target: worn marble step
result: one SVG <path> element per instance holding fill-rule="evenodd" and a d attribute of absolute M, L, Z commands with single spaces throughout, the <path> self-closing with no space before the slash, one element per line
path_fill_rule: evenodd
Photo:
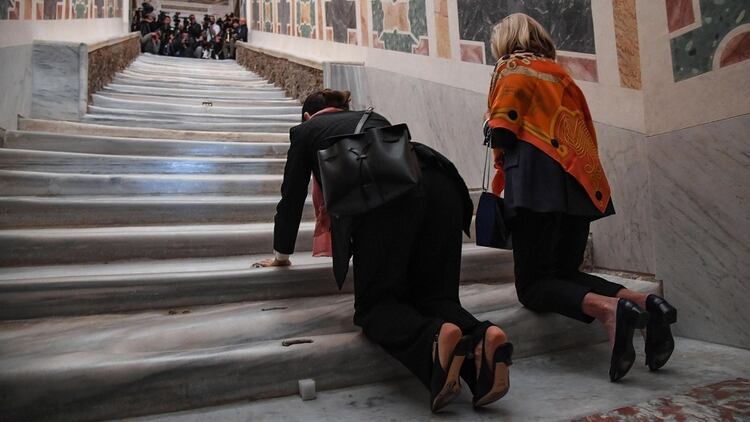
<path fill-rule="evenodd" d="M 239 69 L 221 70 L 211 69 L 203 70 L 191 68 L 168 67 L 163 65 L 138 62 L 134 62 L 129 67 L 129 69 L 141 71 L 157 76 L 174 76 L 198 78 L 204 76 L 216 79 L 236 79 L 257 80 L 261 78 L 257 75 L 244 69 Z"/>
<path fill-rule="evenodd" d="M 96 92 L 98 93 L 92 94 L 95 103 L 98 98 L 104 98 L 125 100 L 136 101 L 145 105 L 152 104 L 181 105 L 204 107 L 203 98 L 185 98 L 175 97 L 153 96 L 141 94 Z M 210 100 L 212 107 L 261 107 L 292 106 L 301 107 L 299 102 L 294 99 L 286 98 L 284 99 L 238 99 L 234 100 L 214 99 Z"/>
<path fill-rule="evenodd" d="M 169 66 L 172 67 L 181 67 L 193 69 L 215 69 L 234 68 L 242 70 L 245 69 L 233 60 L 213 60 L 209 61 L 199 60 L 198 59 L 194 60 L 178 57 L 156 55 L 149 53 L 145 53 L 138 56 L 134 63 L 150 63 Z"/>
<path fill-rule="evenodd" d="M 64 134 L 75 134 L 97 136 L 127 137 L 155 139 L 190 140 L 215 141 L 250 142 L 289 142 L 288 133 L 248 132 L 241 132 L 228 129 L 222 132 L 202 130 L 167 129 L 132 126 L 109 126 L 101 124 L 36 119 L 18 118 L 18 130 L 26 131 L 49 132 Z"/>
<path fill-rule="evenodd" d="M 226 88 L 223 90 L 202 90 L 190 88 L 163 88 L 151 87 L 129 84 L 122 84 L 110 83 L 105 86 L 101 92 L 112 92 L 142 94 L 148 94 L 156 96 L 175 97 L 200 98 L 205 100 L 218 99 L 286 99 L 284 91 L 277 89 L 272 90 L 250 89 L 234 89 Z"/>
<path fill-rule="evenodd" d="M 118 109 L 155 112 L 161 112 L 165 113 L 169 112 L 198 114 L 207 115 L 224 115 L 247 116 L 262 115 L 285 114 L 293 114 L 298 122 L 300 120 L 301 112 L 301 107 L 294 105 L 279 105 L 259 106 L 233 107 L 219 106 L 175 104 L 163 102 L 148 102 L 131 100 L 125 99 L 113 98 L 95 94 L 93 97 L 93 105 L 96 106 Z"/>
<path fill-rule="evenodd" d="M 196 83 L 192 81 L 179 82 L 175 81 L 160 81 L 154 78 L 143 79 L 132 77 L 119 76 L 114 78 L 111 84 L 125 86 L 162 88 L 170 90 L 174 89 L 205 93 L 230 91 L 253 93 L 276 93 L 284 91 L 277 87 L 264 81 L 260 83 L 252 82 L 233 82 L 221 84 Z M 201 78 L 196 78 L 195 82 L 202 82 Z"/>
<path fill-rule="evenodd" d="M 196 194 L 248 195 L 271 195 L 279 193 L 283 175 L 166 175 L 144 174 L 111 174 L 107 175 L 77 174 L 4 170 L 0 170 L 0 193 L 4 196 L 46 196 L 83 195 L 173 195 Z"/>
<path fill-rule="evenodd" d="M 282 158 L 225 158 L 203 157 L 165 157 L 112 155 L 31 150 L 0 148 L 0 169 L 55 173 L 80 174 L 201 174 L 221 175 L 225 174 L 248 175 L 264 175 L 283 174 L 286 160 Z"/>
<path fill-rule="evenodd" d="M 4 148 L 32 150 L 117 155 L 159 156 L 168 157 L 182 156 L 203 157 L 285 158 L 289 147 L 288 143 L 253 142 L 207 141 L 189 141 L 162 139 L 155 139 L 65 134 L 42 132 L 8 131 L 5 135 L 5 141 L 0 144 Z"/>
<path fill-rule="evenodd" d="M 157 118 L 133 116 L 118 116 L 102 114 L 93 114 L 89 113 L 81 118 L 81 122 L 113 126 L 140 127 L 179 130 L 209 131 L 207 132 L 220 131 L 255 132 L 258 133 L 280 133 L 287 134 L 290 128 L 300 123 L 295 121 L 283 122 L 254 122 L 250 123 L 240 122 L 199 122 L 184 120 L 168 120 L 161 118 Z"/>
<path fill-rule="evenodd" d="M 288 309 L 262 311 L 280 303 L 233 305 L 169 312 L 146 312 L 130 316 L 104 315 L 2 323 L 0 342 L 4 345 L 0 354 L 0 404 L 7 420 L 84 421 L 152 414 L 232 402 L 296 394 L 298 379 L 314 378 L 320 391 L 408 376 L 406 370 L 380 348 L 369 342 L 350 325 L 350 332 L 343 332 L 334 320 L 350 319 L 351 307 L 343 297 L 330 296 L 329 307 L 323 306 L 317 315 Z M 541 315 L 530 312 L 517 304 L 512 284 L 497 286 L 464 287 L 461 292 L 470 311 L 473 298 L 484 301 L 491 295 L 497 302 L 476 313 L 478 319 L 489 319 L 503 327 L 516 347 L 515 358 L 600 342 L 605 334 L 596 324 L 587 325 L 558 315 Z M 646 292 L 659 292 L 659 284 L 609 277 L 631 288 Z M 281 345 L 284 338 L 303 338 L 311 342 L 287 346 Z M 264 327 L 272 339 L 258 341 L 250 338 Z M 285 321 L 288 337 L 274 334 Z"/>
<path fill-rule="evenodd" d="M 250 223 L 243 224 L 136 226 L 84 228 L 15 229 L 0 230 L 0 266 L 28 266 L 152 259 L 166 259 L 246 255 L 268 253 L 273 248 L 273 223 Z M 311 251 L 313 224 L 302 222 L 296 244 L 299 251 Z"/>
<path fill-rule="evenodd" d="M 185 122 L 196 123 L 231 123 L 235 124 L 256 123 L 284 123 L 299 124 L 301 116 L 297 113 L 285 113 L 280 110 L 267 109 L 253 114 L 242 115 L 240 114 L 225 114 L 218 112 L 202 112 L 199 110 L 193 110 L 189 112 L 171 111 L 166 110 L 162 111 L 148 111 L 148 120 L 156 119 L 166 121 L 181 123 Z M 144 112 L 130 109 L 123 109 L 99 106 L 91 104 L 88 108 L 88 113 L 105 116 L 109 116 L 138 119 L 144 117 Z"/>
<path fill-rule="evenodd" d="M 169 75 L 155 75 L 150 72 L 134 70 L 135 69 L 125 69 L 117 73 L 115 77 L 122 77 L 132 79 L 136 79 L 140 81 L 151 81 L 174 82 L 178 83 L 193 82 L 202 85 L 214 85 L 212 84 L 225 85 L 239 84 L 275 86 L 264 79 L 260 78 L 256 80 L 249 80 L 245 78 L 230 79 L 223 76 L 221 79 L 208 75 L 203 76 L 199 78 L 193 77 Z"/>
<path fill-rule="evenodd" d="M 235 88 L 242 89 L 248 89 L 262 91 L 275 91 L 279 89 L 273 85 L 263 80 L 257 81 L 235 81 L 205 80 L 201 78 L 172 78 L 140 77 L 133 74 L 129 74 L 121 73 L 113 78 L 112 83 L 126 85 L 148 86 L 155 87 L 185 89 L 193 89 L 202 91 L 211 90 L 223 90 Z"/>
<path fill-rule="evenodd" d="M 169 195 L 151 195 L 149 196 L 70 196 L 44 197 L 0 196 L 0 228 L 48 228 L 159 225 L 215 224 L 267 222 L 273 221 L 279 196 Z M 303 218 L 311 220 L 315 217 L 310 200 L 304 210 Z"/>
<path fill-rule="evenodd" d="M 255 256 L 201 258 L 102 264 L 85 264 L 6 268 L 0 269 L 0 319 L 5 320 L 70 315 L 83 315 L 126 312 L 227 303 L 327 295 L 351 292 L 351 270 L 343 291 L 339 291 L 333 278 L 330 258 L 314 258 L 308 253 L 299 253 L 292 256 L 293 266 L 286 268 L 251 268 L 252 263 L 271 256 L 267 254 Z M 461 280 L 465 283 L 504 283 L 513 281 L 512 253 L 465 244 L 462 256 Z"/>

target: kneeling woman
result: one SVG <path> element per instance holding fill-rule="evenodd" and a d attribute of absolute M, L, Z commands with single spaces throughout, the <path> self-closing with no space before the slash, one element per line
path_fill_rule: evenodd
<path fill-rule="evenodd" d="M 462 307 L 459 300 L 459 281 L 463 231 L 468 231 L 472 216 L 472 204 L 466 186 L 451 162 L 434 150 L 419 144 L 413 144 L 422 170 L 422 179 L 419 186 L 410 192 L 361 216 L 331 219 L 332 252 L 335 277 L 341 288 L 349 266 L 349 259 L 353 255 L 355 303 L 354 323 L 362 328 L 365 336 L 381 346 L 403 364 L 431 390 L 431 407 L 434 412 L 446 405 L 460 390 L 459 374 L 473 390 L 475 406 L 485 405 L 502 397 L 508 391 L 508 372 L 512 348 L 502 331 L 488 322 L 480 322 Z M 265 266 L 290 266 L 289 255 L 293 253 L 311 175 L 320 180 L 316 151 L 330 147 L 329 137 L 353 133 L 364 112 L 349 110 L 349 92 L 323 90 L 312 94 L 303 102 L 303 123 L 290 130 L 290 144 L 282 187 L 282 198 L 277 207 L 274 231 L 274 259 L 261 262 Z M 391 125 L 383 116 L 373 113 L 366 122 L 364 130 Z M 465 359 L 471 348 L 475 349 L 475 360 Z"/>
<path fill-rule="evenodd" d="M 612 347 L 609 376 L 614 382 L 629 372 L 635 358 L 632 341 L 634 329 L 646 328 L 646 362 L 654 371 L 666 363 L 675 347 L 669 326 L 676 321 L 676 310 L 659 296 L 643 294 L 580 271 L 589 233 L 589 225 L 594 220 L 614 214 L 609 185 L 598 156 L 596 134 L 586 101 L 581 91 L 564 69 L 555 62 L 555 47 L 548 33 L 535 20 L 523 14 L 515 14 L 507 17 L 493 28 L 492 49 L 498 59 L 489 96 L 485 128 L 491 135 L 497 171 L 492 189 L 498 196 L 503 189 L 513 242 L 516 285 L 519 300 L 529 309 L 541 312 L 554 312 L 589 323 L 598 318 L 607 329 Z"/>

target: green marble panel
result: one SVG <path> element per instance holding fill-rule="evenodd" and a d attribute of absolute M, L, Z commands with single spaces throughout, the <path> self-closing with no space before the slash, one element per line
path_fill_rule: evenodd
<path fill-rule="evenodd" d="M 725 36 L 735 28 L 741 25 L 750 23 L 750 0 L 700 0 L 701 16 L 701 26 L 691 31 L 672 39 L 671 44 L 674 77 L 675 81 L 679 81 L 694 77 L 712 70 L 714 57 L 717 48 Z"/>

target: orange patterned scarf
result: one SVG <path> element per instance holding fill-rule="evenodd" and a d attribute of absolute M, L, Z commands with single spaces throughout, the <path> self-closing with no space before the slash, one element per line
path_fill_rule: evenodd
<path fill-rule="evenodd" d="M 498 63 L 494 72 L 487 106 L 490 112 L 489 125 L 493 128 L 504 128 L 513 132 L 518 139 L 532 144 L 555 160 L 582 185 L 595 206 L 603 213 L 610 200 L 610 188 L 598 155 L 596 134 L 584 95 L 565 70 L 554 61 L 528 53 L 517 53 L 503 57 Z M 504 176 L 501 163 L 503 151 L 495 150 L 495 160 L 498 171 L 493 182 L 493 192 L 499 195 L 504 187 Z"/>

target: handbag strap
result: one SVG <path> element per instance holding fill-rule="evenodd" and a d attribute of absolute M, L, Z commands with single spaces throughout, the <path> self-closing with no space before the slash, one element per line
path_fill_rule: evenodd
<path fill-rule="evenodd" d="M 366 122 L 372 113 L 374 108 L 370 107 L 365 111 L 365 112 L 360 120 L 357 125 L 355 130 L 355 134 L 361 133 L 362 130 Z"/>
<path fill-rule="evenodd" d="M 492 162 L 490 153 L 491 149 L 491 141 L 487 142 L 487 146 L 486 150 L 483 175 L 482 180 L 482 188 L 483 192 L 487 192 L 489 188 L 490 180 L 491 175 L 489 169 Z"/>

